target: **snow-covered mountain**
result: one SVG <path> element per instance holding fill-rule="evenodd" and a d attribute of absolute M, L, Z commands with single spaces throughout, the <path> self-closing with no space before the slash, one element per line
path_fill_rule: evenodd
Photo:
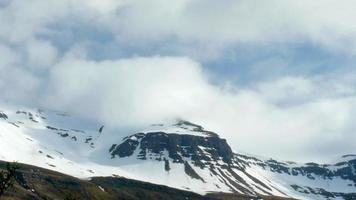
<path fill-rule="evenodd" d="M 132 133 L 115 133 L 119 130 L 107 130 L 103 124 L 62 113 L 53 111 L 12 106 L 0 104 L 0 160 L 15 161 L 34 165 L 54 170 L 82 178 L 87 178 L 95 176 L 122 176 L 133 179 L 141 180 L 204 194 L 210 192 L 227 192 L 251 195 L 272 195 L 305 199 L 343 199 L 349 196 L 356 197 L 356 155 L 345 155 L 333 164 L 328 164 L 284 162 L 268 159 L 263 159 L 236 153 L 232 151 L 227 141 L 214 132 L 208 131 L 198 125 L 185 121 L 180 120 L 171 124 L 154 124 L 144 130 Z"/>

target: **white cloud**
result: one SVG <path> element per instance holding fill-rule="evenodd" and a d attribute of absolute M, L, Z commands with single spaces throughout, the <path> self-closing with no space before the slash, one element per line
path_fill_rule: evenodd
<path fill-rule="evenodd" d="M 0 62 L 0 70 L 4 69 L 4 68 L 19 62 L 20 58 L 19 54 L 8 47 L 0 44 L 0 53 L 1 57 Z"/>
<path fill-rule="evenodd" d="M 126 36 L 150 39 L 154 39 L 161 38 L 165 36 L 175 36 L 183 40 L 196 40 L 204 42 L 210 42 L 213 47 L 222 43 L 242 43 L 246 42 L 259 43 L 270 43 L 310 41 L 317 44 L 327 47 L 335 51 L 341 50 L 345 52 L 354 53 L 356 45 L 355 41 L 356 29 L 351 19 L 355 19 L 356 15 L 352 8 L 356 6 L 354 1 L 335 1 L 331 0 L 325 1 L 270 1 L 266 2 L 246 0 L 234 1 L 233 0 L 215 1 L 198 0 L 194 1 L 172 1 L 167 7 L 159 0 L 149 2 L 141 1 L 132 1 L 122 8 L 122 12 L 117 13 L 118 16 L 113 16 L 111 26 L 116 24 L 117 32 L 126 34 Z"/>
<path fill-rule="evenodd" d="M 37 89 L 40 85 L 40 81 L 32 75 L 32 73 L 24 69 L 20 66 L 22 59 L 21 53 L 5 45 L 0 45 L 0 99 L 4 101 L 28 102 L 32 101 L 37 95 Z"/>
<path fill-rule="evenodd" d="M 18 67 L 12 66 L 8 66 L 0 69 L 0 99 L 4 101 L 28 103 L 32 103 L 34 100 L 38 98 L 38 92 L 37 90 L 40 86 L 40 80 L 34 76 L 29 72 Z"/>
<path fill-rule="evenodd" d="M 296 158 L 308 151 L 310 157 L 327 157 L 325 153 L 332 154 L 355 152 L 355 144 L 349 141 L 355 141 L 353 121 L 356 115 L 355 94 L 356 77 L 352 75 L 354 70 L 332 75 L 315 75 L 311 77 L 278 75 L 276 79 L 256 82 L 251 88 L 239 89 L 229 89 L 210 84 L 203 72 L 202 66 L 190 57 L 218 57 L 224 47 L 245 44 L 258 45 L 274 45 L 306 42 L 320 46 L 338 54 L 353 55 L 356 51 L 356 27 L 351 19 L 356 18 L 355 1 L 338 1 L 326 0 L 310 1 L 302 0 L 298 1 L 210 0 L 173 0 L 167 4 L 164 0 L 143 1 L 139 0 L 125 1 L 65 0 L 61 1 L 39 0 L 28 1 L 12 0 L 0 5 L 0 81 L 1 99 L 24 102 L 37 100 L 51 107 L 72 111 L 88 116 L 97 117 L 105 123 L 127 125 L 153 123 L 175 117 L 185 118 L 202 124 L 213 130 L 217 130 L 228 139 L 235 149 L 266 155 Z M 117 39 L 122 52 L 129 54 L 128 58 L 112 58 L 112 60 L 96 61 L 84 56 L 86 51 L 81 42 L 100 43 L 102 38 L 88 38 L 93 41 L 70 41 L 67 47 L 64 35 L 73 35 L 80 39 L 90 33 L 84 28 L 90 26 L 94 30 L 101 31 Z M 173 41 L 178 43 L 171 48 L 183 49 L 183 57 L 173 57 L 151 56 L 150 52 L 145 52 L 148 57 L 129 57 L 136 54 L 133 44 L 151 44 L 156 46 Z M 291 65 L 281 59 L 258 63 L 261 69 L 267 65 Z M 156 54 L 168 55 L 165 51 Z M 329 152 L 327 147 L 334 147 Z"/>
<path fill-rule="evenodd" d="M 35 68 L 44 68 L 49 67 L 54 64 L 57 58 L 57 50 L 50 42 L 46 41 L 34 40 L 30 40 L 27 44 L 27 50 L 26 48 L 27 58 L 27 64 L 32 67 Z"/>
<path fill-rule="evenodd" d="M 297 101 L 297 102 L 302 100 L 297 98 L 309 98 L 315 94 L 317 88 L 312 88 L 315 86 L 310 80 L 303 77 L 284 77 L 273 81 L 260 83 L 258 88 L 259 92 L 263 94 L 269 101 L 276 104 L 285 103 L 291 104 Z M 309 100 L 311 99 L 306 99 Z"/>
<path fill-rule="evenodd" d="M 105 15 L 109 14 L 113 14 L 118 7 L 120 7 L 126 3 L 126 1 L 122 0 L 99 0 L 101 1 L 93 0 L 85 0 L 79 3 L 83 5 L 87 5 L 90 8 L 97 11 L 102 14 Z"/>
<path fill-rule="evenodd" d="M 206 101 L 203 98 L 209 95 L 209 86 L 201 75 L 201 68 L 197 63 L 187 58 L 161 57 L 154 57 L 150 58 L 143 58 L 125 59 L 114 61 L 107 61 L 99 62 L 76 59 L 69 58 L 58 64 L 52 69 L 50 78 L 49 98 L 44 101 L 63 109 L 64 108 L 79 112 L 85 111 L 87 115 L 92 116 L 97 115 L 106 121 L 113 124 L 131 124 L 154 123 L 155 121 L 174 116 L 178 117 L 196 106 L 201 101 Z"/>
<path fill-rule="evenodd" d="M 106 123 L 116 126 L 136 126 L 164 121 L 178 117 L 201 123 L 212 130 L 216 130 L 231 143 L 234 149 L 287 159 L 291 158 L 303 160 L 314 159 L 323 159 L 332 154 L 343 154 L 356 151 L 355 145 L 341 143 L 339 139 L 350 140 L 356 137 L 348 132 L 355 129 L 353 123 L 356 115 L 356 96 L 344 96 L 335 88 L 329 95 L 313 95 L 323 92 L 324 87 L 321 81 L 299 77 L 290 77 L 270 82 L 260 83 L 258 88 L 242 90 L 231 92 L 209 83 L 199 64 L 187 58 L 171 57 L 140 57 L 110 61 L 97 62 L 84 59 L 77 59 L 70 56 L 52 69 L 47 98 L 43 100 L 50 106 L 63 110 L 68 110 L 99 119 Z M 279 106 L 281 101 L 293 101 L 295 98 L 300 100 L 291 105 Z M 331 144 L 335 147 L 327 156 L 323 152 Z M 337 146 L 343 146 L 339 152 Z M 304 152 L 309 152 L 307 157 Z"/>
<path fill-rule="evenodd" d="M 280 1 L 274 0 L 266 2 L 252 0 L 224 0 L 219 2 L 212 0 L 174 0 L 167 4 L 163 0 L 144 1 L 138 0 L 130 1 L 120 0 L 122 1 L 105 0 L 101 1 L 89 0 L 74 1 L 70 0 L 56 1 L 38 0 L 28 1 L 14 0 L 2 9 L 0 20 L 2 27 L 0 31 L 0 36 L 12 42 L 20 42 L 39 34 L 51 34 L 53 30 L 47 26 L 58 22 L 69 24 L 73 21 L 89 21 L 93 27 L 103 27 L 122 41 L 141 40 L 160 40 L 175 37 L 184 44 L 188 44 L 193 41 L 200 41 L 207 48 L 212 49 L 225 46 L 232 43 L 236 44 L 249 42 L 258 44 L 265 43 L 276 43 L 308 41 L 325 47 L 332 51 L 341 51 L 352 54 L 356 53 L 356 27 L 352 21 L 356 16 L 353 9 L 356 5 L 354 1 L 348 0 L 344 1 L 326 0 L 309 1 L 305 0 L 297 1 Z"/>

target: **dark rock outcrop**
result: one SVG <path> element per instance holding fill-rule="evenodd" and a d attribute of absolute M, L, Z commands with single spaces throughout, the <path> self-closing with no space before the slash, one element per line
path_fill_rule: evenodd
<path fill-rule="evenodd" d="M 202 181 L 203 182 L 205 182 L 203 178 L 198 175 L 195 171 L 189 164 L 186 160 L 184 163 L 184 169 L 185 173 L 194 179 L 198 179 Z"/>
<path fill-rule="evenodd" d="M 0 118 L 7 120 L 8 118 L 8 117 L 5 113 L 1 112 L 0 113 Z"/>
<path fill-rule="evenodd" d="M 138 133 L 128 137 L 124 138 L 124 142 L 110 149 L 111 156 L 127 157 L 132 155 L 138 146 L 139 147 L 138 152 L 139 151 L 138 155 L 139 159 L 148 159 L 149 155 L 146 154 L 162 155 L 166 150 L 168 153 L 168 157 L 172 159 L 176 163 L 184 163 L 185 158 L 190 158 L 197 166 L 201 165 L 202 161 L 213 161 L 222 160 L 226 163 L 231 163 L 233 157 L 233 153 L 230 147 L 227 143 L 225 139 L 222 139 L 217 136 L 212 137 L 208 137 L 180 134 L 171 134 L 163 132 L 150 132 L 146 133 Z"/>

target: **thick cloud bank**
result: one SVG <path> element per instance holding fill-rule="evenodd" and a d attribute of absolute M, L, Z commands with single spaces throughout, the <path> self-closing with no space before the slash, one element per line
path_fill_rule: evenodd
<path fill-rule="evenodd" d="M 147 58 L 141 57 L 111 61 L 89 61 L 85 59 L 67 58 L 53 67 L 50 74 L 49 87 L 44 99 L 48 105 L 57 109 L 70 111 L 97 118 L 113 126 L 122 125 L 142 125 L 165 121 L 175 118 L 182 118 L 203 124 L 207 127 L 218 131 L 229 140 L 235 149 L 264 154 L 268 148 L 268 155 L 289 156 L 294 158 L 305 159 L 305 151 L 312 157 L 318 155 L 335 155 L 355 150 L 355 134 L 356 98 L 344 82 L 343 86 L 333 83 L 327 83 L 326 79 L 307 79 L 299 77 L 286 77 L 270 82 L 259 83 L 255 88 L 239 90 L 234 90 L 226 86 L 215 86 L 209 83 L 200 64 L 188 58 L 166 57 L 156 57 Z"/>
<path fill-rule="evenodd" d="M 352 19 L 356 18 L 354 1 L 283 1 L 225 0 L 221 1 L 201 0 L 180 0 L 167 2 L 162 0 L 145 1 L 93 0 L 63 0 L 59 1 L 41 0 L 0 0 L 0 97 L 3 101 L 47 107 L 67 111 L 97 119 L 111 126 L 138 126 L 181 118 L 200 123 L 209 129 L 217 131 L 230 142 L 234 149 L 255 154 L 298 160 L 324 159 L 343 154 L 356 152 L 356 125 L 356 74 L 354 69 L 356 46 L 356 28 Z M 235 64 L 246 57 L 253 58 L 242 66 Z M 239 78 L 246 81 L 235 82 L 227 77 Z"/>

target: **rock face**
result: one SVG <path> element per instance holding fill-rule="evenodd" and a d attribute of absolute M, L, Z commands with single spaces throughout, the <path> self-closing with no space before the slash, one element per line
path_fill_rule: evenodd
<path fill-rule="evenodd" d="M 336 176 L 343 180 L 349 181 L 349 186 L 353 186 L 356 187 L 356 156 L 354 158 L 350 158 L 350 160 L 339 162 L 333 165 L 327 164 L 307 163 L 301 166 L 294 166 L 296 165 L 280 162 L 273 160 L 269 160 L 262 162 L 262 161 L 258 164 L 264 168 L 268 168 L 270 171 L 281 174 L 285 174 L 293 176 L 303 176 L 311 180 L 316 180 L 320 179 L 327 180 L 333 180 Z"/>
<path fill-rule="evenodd" d="M 311 199 L 352 199 L 356 198 L 356 155 L 346 155 L 342 157 L 342 161 L 334 164 L 328 164 L 306 163 L 301 165 L 293 162 L 281 162 L 271 159 L 265 161 L 251 157 L 240 155 L 238 155 L 239 158 L 243 158 L 242 163 L 247 166 L 258 166 L 265 170 L 273 173 L 276 179 L 280 178 L 288 181 L 291 188 L 296 191 L 304 195 L 314 197 Z M 337 191 L 340 186 L 344 189 L 342 192 Z"/>
<path fill-rule="evenodd" d="M 115 144 L 110 148 L 110 152 L 112 159 L 121 159 L 132 157 L 143 161 L 150 160 L 163 163 L 162 167 L 162 171 L 170 171 L 173 166 L 182 166 L 182 173 L 194 180 L 200 181 L 203 184 L 211 185 L 216 191 L 224 187 L 229 191 L 248 195 L 263 194 L 271 195 L 274 194 L 286 196 L 283 192 L 279 191 L 272 186 L 254 177 L 245 170 L 245 166 L 240 163 L 228 144 L 225 139 L 220 138 L 217 134 L 209 131 L 205 131 L 202 127 L 186 121 L 181 121 L 173 125 L 176 128 L 163 131 L 149 131 L 137 133 L 124 138 L 121 144 Z M 244 180 L 246 176 L 249 180 Z M 257 192 L 255 188 L 259 188 Z"/>
<path fill-rule="evenodd" d="M 201 165 L 201 161 L 216 161 L 222 159 L 225 163 L 230 163 L 233 157 L 233 153 L 230 147 L 227 143 L 225 139 L 222 139 L 216 136 L 212 137 L 207 137 L 188 135 L 182 135 L 174 133 L 170 134 L 162 132 L 150 132 L 146 133 L 138 133 L 125 138 L 123 143 L 114 146 L 110 151 L 113 158 L 116 156 L 123 157 L 127 157 L 133 155 L 138 146 L 140 147 L 140 151 L 138 155 L 138 159 L 146 160 L 148 156 L 148 152 L 155 154 L 161 154 L 165 151 L 168 151 L 168 157 L 172 159 L 176 163 L 184 163 L 184 158 L 190 158 L 197 165 Z"/>
<path fill-rule="evenodd" d="M 204 178 L 197 173 L 191 165 L 198 167 L 201 169 L 210 168 L 218 163 L 228 169 L 233 160 L 233 153 L 230 147 L 225 140 L 220 138 L 216 135 L 210 134 L 206 137 L 193 135 L 161 132 L 149 132 L 145 133 L 137 133 L 128 137 L 126 137 L 122 143 L 118 145 L 114 144 L 109 150 L 113 159 L 117 156 L 121 158 L 133 156 L 141 160 L 148 160 L 164 161 L 164 170 L 169 172 L 171 163 L 184 165 L 184 170 L 185 174 L 192 178 L 205 182 Z"/>
<path fill-rule="evenodd" d="M 8 116 L 4 113 L 0 111 L 0 118 L 5 119 L 5 120 L 8 119 Z"/>

